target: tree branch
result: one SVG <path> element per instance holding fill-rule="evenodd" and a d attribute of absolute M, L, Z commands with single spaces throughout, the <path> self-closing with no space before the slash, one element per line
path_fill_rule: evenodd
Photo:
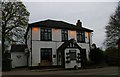
<path fill-rule="evenodd" d="M 20 27 L 16 25 L 17 26 L 14 26 L 10 28 L 6 28 L 7 31 L 5 33 L 6 35 L 8 33 L 13 29 L 17 27 Z M 7 29 L 8 29 L 9 30 L 7 30 Z"/>

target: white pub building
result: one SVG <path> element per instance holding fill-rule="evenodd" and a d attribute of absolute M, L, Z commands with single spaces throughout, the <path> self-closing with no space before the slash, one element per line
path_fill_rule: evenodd
<path fill-rule="evenodd" d="M 76 24 L 76 25 L 71 24 L 63 21 L 51 20 L 47 19 L 49 20 L 46 20 L 29 24 L 27 29 L 25 37 L 26 39 L 26 43 L 28 50 L 29 54 L 27 62 L 29 67 L 43 66 L 47 67 L 46 66 L 52 67 L 53 66 L 59 66 L 66 69 L 69 68 L 73 68 L 76 66 L 79 68 L 81 68 L 84 64 L 86 60 L 89 60 L 89 56 L 90 49 L 92 42 L 92 32 L 94 31 L 83 27 L 81 22 L 79 19 Z"/>

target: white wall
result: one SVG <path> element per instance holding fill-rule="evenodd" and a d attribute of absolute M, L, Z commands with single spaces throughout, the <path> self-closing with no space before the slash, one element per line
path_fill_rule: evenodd
<path fill-rule="evenodd" d="M 52 58 L 53 57 L 54 53 L 56 56 L 56 58 L 53 58 L 52 59 L 52 63 L 54 63 L 51 65 L 57 65 L 57 52 L 58 47 L 63 43 L 61 42 L 53 42 L 39 41 L 32 41 L 32 54 L 33 58 L 32 56 L 32 61 L 33 65 L 32 63 L 33 66 L 38 66 L 38 62 L 39 64 L 41 62 L 41 58 L 40 55 L 41 55 L 40 51 L 41 53 L 40 49 L 43 48 L 52 48 Z"/>
<path fill-rule="evenodd" d="M 29 56 L 28 61 L 29 66 L 31 66 L 31 28 L 30 28 L 27 35 L 27 44 L 29 52 Z"/>
<path fill-rule="evenodd" d="M 43 48 L 52 48 L 52 55 L 57 54 L 57 51 L 56 50 L 61 46 L 63 42 L 61 42 L 61 29 L 52 29 L 52 41 L 40 41 L 40 28 L 37 29 L 39 30 L 35 30 L 37 31 L 32 30 L 32 66 L 38 66 L 38 62 L 39 64 L 41 62 L 40 55 L 40 49 Z M 81 48 L 86 49 L 86 54 L 87 52 L 86 56 L 87 54 L 87 59 L 89 59 L 88 54 L 90 50 L 88 42 L 89 42 L 88 37 L 87 39 L 87 35 L 85 32 L 85 36 L 86 38 L 85 39 L 86 43 L 78 43 Z M 75 38 L 73 39 L 78 40 L 76 38 L 76 31 L 73 30 L 68 30 L 68 39 Z M 30 51 L 31 45 L 31 39 L 28 39 L 27 44 L 29 48 Z M 53 65 L 57 65 L 57 58 L 54 58 L 51 60 L 53 61 Z M 29 66 L 31 66 L 31 60 L 30 62 L 31 58 L 31 55 L 29 58 Z M 71 32 L 75 33 L 75 35 L 72 35 L 71 37 L 70 32 L 73 31 Z M 31 36 L 31 28 L 28 33 L 28 36 L 30 34 Z M 55 56 L 57 57 L 57 55 Z"/>
<path fill-rule="evenodd" d="M 66 63 L 67 59 L 66 58 L 66 53 L 69 53 L 69 50 L 76 50 L 76 58 L 77 60 L 77 54 L 81 52 L 79 51 L 81 50 L 73 48 L 71 49 L 72 48 L 69 48 L 65 49 L 65 53 L 64 51 L 65 55 L 65 68 L 74 68 L 75 64 L 76 65 L 79 67 L 81 67 L 81 63 L 77 63 L 76 60 L 72 60 L 71 59 L 70 63 Z"/>
<path fill-rule="evenodd" d="M 86 45 L 86 55 L 88 60 L 89 60 L 89 56 L 90 48 L 92 44 L 92 33 L 90 31 L 88 36 L 88 32 L 85 32 Z"/>
<path fill-rule="evenodd" d="M 30 52 L 31 44 L 31 28 L 30 28 L 27 35 L 27 43 L 28 49 Z"/>
<path fill-rule="evenodd" d="M 24 52 L 11 52 L 12 65 L 12 68 L 24 66 L 27 66 L 27 58 Z"/>
<path fill-rule="evenodd" d="M 59 29 L 52 29 L 52 40 L 55 41 L 61 41 L 61 30 Z"/>
<path fill-rule="evenodd" d="M 58 65 L 61 65 L 61 51 L 58 51 Z"/>
<path fill-rule="evenodd" d="M 40 40 L 40 28 L 39 27 L 35 27 L 36 29 L 35 31 L 33 27 L 32 29 L 32 40 Z"/>
<path fill-rule="evenodd" d="M 54 29 L 53 27 L 52 32 L 52 41 L 61 41 L 61 29 Z M 33 30 L 32 28 L 32 40 L 40 40 L 40 28 L 38 26 L 38 30 Z M 69 41 L 72 37 L 73 38 L 77 41 L 76 35 L 76 31 L 74 30 L 68 30 L 68 39 Z M 85 32 L 85 42 L 88 43 L 89 42 L 88 33 L 89 32 Z M 92 34 L 90 32 L 90 44 L 92 41 Z M 31 34 L 31 28 L 28 33 L 29 34 Z"/>
<path fill-rule="evenodd" d="M 72 30 L 68 30 L 68 40 L 71 40 L 69 39 L 74 38 L 76 40 L 77 40 L 76 37 L 76 31 Z"/>

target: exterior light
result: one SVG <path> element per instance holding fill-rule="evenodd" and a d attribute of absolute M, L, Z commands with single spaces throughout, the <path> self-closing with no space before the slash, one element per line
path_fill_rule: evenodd
<path fill-rule="evenodd" d="M 89 38 L 90 38 L 90 32 L 86 32 L 86 37 Z"/>
<path fill-rule="evenodd" d="M 58 32 L 58 29 L 54 29 L 54 32 Z"/>
<path fill-rule="evenodd" d="M 38 28 L 37 27 L 33 27 L 32 30 L 36 32 L 38 31 Z"/>
<path fill-rule="evenodd" d="M 70 36 L 74 36 L 75 34 L 75 32 L 74 31 L 70 31 Z"/>

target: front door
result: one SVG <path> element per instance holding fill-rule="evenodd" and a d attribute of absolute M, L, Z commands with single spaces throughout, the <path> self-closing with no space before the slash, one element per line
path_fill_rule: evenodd
<path fill-rule="evenodd" d="M 86 49 L 81 49 L 81 53 L 80 51 L 81 55 L 81 62 L 83 69 L 85 67 L 87 59 L 86 54 Z"/>
<path fill-rule="evenodd" d="M 60 51 L 62 52 L 61 55 L 61 67 L 64 68 L 65 68 L 65 56 L 64 51 Z"/>
<path fill-rule="evenodd" d="M 52 64 L 52 48 L 41 48 L 41 61 L 40 65 L 43 66 L 51 66 Z"/>

